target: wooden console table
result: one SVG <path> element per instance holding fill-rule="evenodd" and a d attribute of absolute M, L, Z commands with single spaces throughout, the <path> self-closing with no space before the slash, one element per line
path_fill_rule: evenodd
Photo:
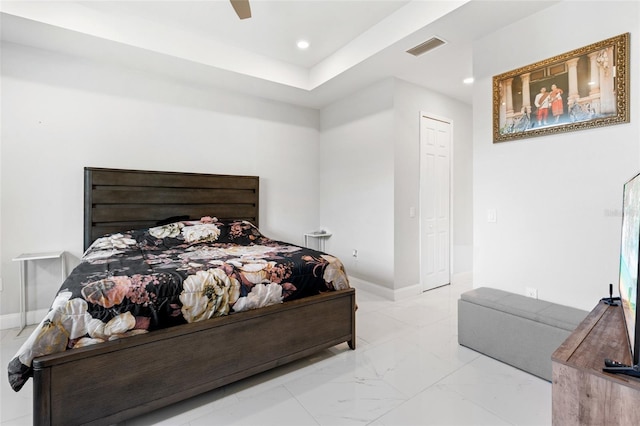
<path fill-rule="evenodd" d="M 604 359 L 608 358 L 626 364 L 631 364 L 629 344 L 625 329 L 622 308 L 618 306 L 610 306 L 600 302 L 570 336 L 552 355 L 552 412 L 553 424 L 558 426 L 575 425 L 640 425 L 640 379 L 628 376 L 603 373 Z"/>

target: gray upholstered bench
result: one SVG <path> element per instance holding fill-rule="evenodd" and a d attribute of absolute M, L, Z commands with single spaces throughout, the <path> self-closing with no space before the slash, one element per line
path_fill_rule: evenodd
<path fill-rule="evenodd" d="M 458 302 L 458 342 L 462 345 L 537 376 L 551 382 L 552 372 L 551 355 L 564 341 L 586 316 L 588 312 L 578 309 L 527 297 L 492 288 L 481 287 L 462 294 Z"/>

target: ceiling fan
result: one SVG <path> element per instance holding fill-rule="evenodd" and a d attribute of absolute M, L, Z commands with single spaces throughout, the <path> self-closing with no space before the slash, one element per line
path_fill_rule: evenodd
<path fill-rule="evenodd" d="M 239 18 L 242 19 L 246 19 L 251 17 L 251 11 L 250 7 L 249 0 L 230 0 L 231 3 Z"/>

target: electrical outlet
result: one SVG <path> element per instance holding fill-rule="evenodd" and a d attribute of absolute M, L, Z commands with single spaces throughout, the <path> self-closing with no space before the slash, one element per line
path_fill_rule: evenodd
<path fill-rule="evenodd" d="M 528 298 L 529 297 L 537 299 L 538 297 L 537 289 L 536 288 L 532 288 L 528 287 L 525 290 L 525 294 Z"/>

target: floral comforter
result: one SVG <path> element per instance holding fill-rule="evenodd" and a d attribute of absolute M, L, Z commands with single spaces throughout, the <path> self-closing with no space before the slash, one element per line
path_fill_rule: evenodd
<path fill-rule="evenodd" d="M 181 221 L 146 229 L 108 235 L 96 240 L 83 255 L 82 261 L 63 283 L 47 315 L 8 365 L 9 383 L 17 392 L 32 375 L 32 360 L 36 357 L 186 323 L 196 322 L 231 313 L 253 309 L 349 286 L 343 265 L 337 258 L 312 250 L 266 238 L 250 222 L 240 221 L 224 223 L 206 216 L 199 221 Z"/>

